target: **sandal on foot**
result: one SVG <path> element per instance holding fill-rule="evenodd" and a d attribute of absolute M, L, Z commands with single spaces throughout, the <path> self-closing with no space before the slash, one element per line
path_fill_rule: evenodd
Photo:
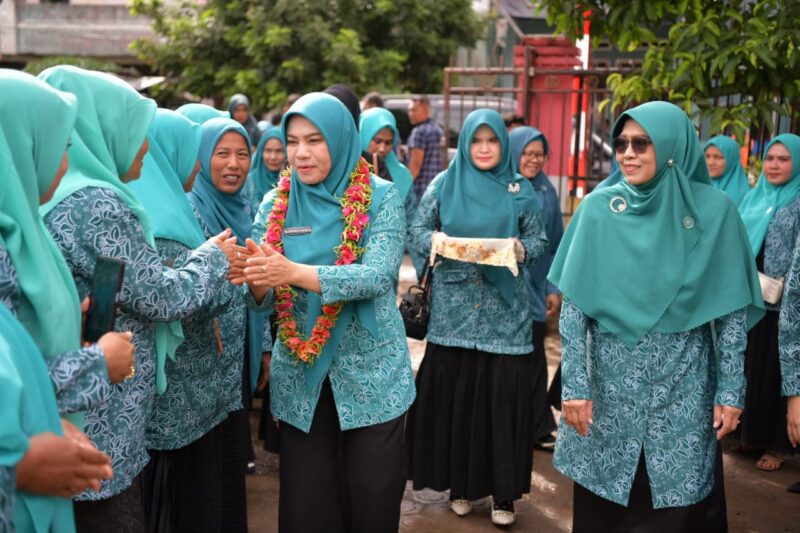
<path fill-rule="evenodd" d="M 763 453 L 756 463 L 756 468 L 760 470 L 770 472 L 780 470 L 784 461 L 782 457 L 778 457 L 770 453 Z"/>

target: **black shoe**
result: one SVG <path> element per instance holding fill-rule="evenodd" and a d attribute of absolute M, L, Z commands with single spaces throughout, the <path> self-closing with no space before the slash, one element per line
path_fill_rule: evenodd
<path fill-rule="evenodd" d="M 555 447 L 556 439 L 552 434 L 548 434 L 534 442 L 534 447 L 542 450 L 549 451 L 553 451 Z"/>
<path fill-rule="evenodd" d="M 788 487 L 787 486 L 787 491 L 793 493 L 800 494 L 800 481 L 798 482 L 793 484 Z"/>

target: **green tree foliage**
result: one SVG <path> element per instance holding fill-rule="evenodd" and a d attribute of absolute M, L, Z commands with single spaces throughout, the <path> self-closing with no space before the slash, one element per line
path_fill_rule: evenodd
<path fill-rule="evenodd" d="M 132 0 L 133 13 L 151 17 L 158 40 L 142 39 L 133 44 L 137 54 L 155 66 L 170 81 L 163 90 L 212 97 L 220 104 L 225 97 L 237 92 L 248 94 L 257 110 L 280 105 L 290 93 L 317 90 L 334 83 L 347 83 L 360 93 L 370 90 L 428 92 L 441 91 L 442 69 L 460 44 L 472 45 L 481 33 L 482 26 L 472 10 L 470 0 L 212 0 L 201 6 L 192 1 Z"/>
<path fill-rule="evenodd" d="M 774 128 L 773 117 L 778 114 L 797 118 L 800 109 L 800 32 L 797 27 L 800 16 L 800 0 L 542 0 L 537 3 L 547 9 L 548 20 L 557 30 L 574 38 L 581 37 L 584 10 L 590 10 L 591 32 L 594 41 L 607 40 L 620 50 L 631 51 L 646 47 L 642 71 L 626 75 L 616 74 L 609 78 L 609 85 L 614 93 L 613 105 L 617 107 L 655 99 L 666 99 L 680 105 L 690 114 L 709 120 L 713 131 L 732 131 L 739 139 L 749 127 L 763 125 L 771 132 Z M 721 101 L 727 104 L 730 97 L 732 106 L 716 105 Z"/>
<path fill-rule="evenodd" d="M 119 74 L 124 70 L 116 63 L 103 61 L 87 57 L 69 56 L 49 56 L 28 62 L 24 69 L 25 72 L 33 75 L 37 75 L 42 71 L 53 66 L 64 65 L 71 65 L 86 69 L 95 70 Z"/>

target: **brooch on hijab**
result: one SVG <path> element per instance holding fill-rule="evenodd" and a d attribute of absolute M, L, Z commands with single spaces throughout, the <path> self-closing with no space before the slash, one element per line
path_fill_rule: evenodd
<path fill-rule="evenodd" d="M 515 194 L 519 192 L 521 187 L 519 183 L 510 183 L 508 186 L 508 191 L 512 193 L 513 194 Z"/>
<path fill-rule="evenodd" d="M 610 209 L 615 213 L 623 213 L 627 209 L 628 205 L 626 199 L 622 196 L 618 195 L 611 198 L 609 205 Z"/>

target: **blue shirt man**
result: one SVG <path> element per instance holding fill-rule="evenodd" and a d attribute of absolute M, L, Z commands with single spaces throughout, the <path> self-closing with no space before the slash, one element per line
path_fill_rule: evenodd
<path fill-rule="evenodd" d="M 430 118 L 430 104 L 428 99 L 423 96 L 413 97 L 408 110 L 409 119 L 414 126 L 407 143 L 409 151 L 407 165 L 414 179 L 413 188 L 418 200 L 422 197 L 428 185 L 443 168 L 442 161 L 442 145 L 443 129 Z"/>

